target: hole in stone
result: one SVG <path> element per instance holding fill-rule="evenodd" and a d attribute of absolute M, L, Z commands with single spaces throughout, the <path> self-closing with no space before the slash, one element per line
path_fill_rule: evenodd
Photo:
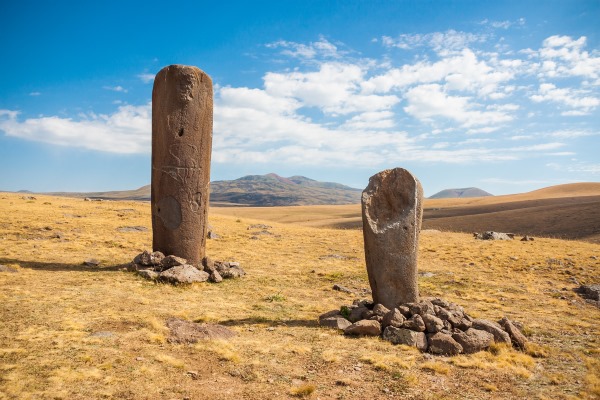
<path fill-rule="evenodd" d="M 407 228 L 409 227 L 405 226 L 402 228 L 407 231 L 409 229 Z"/>
<path fill-rule="evenodd" d="M 160 213 L 160 210 L 161 212 L 160 206 L 157 210 L 158 213 Z"/>
<path fill-rule="evenodd" d="M 184 133 L 184 129 L 183 127 L 181 128 L 180 129 L 178 133 L 179 137 L 182 137 Z"/>

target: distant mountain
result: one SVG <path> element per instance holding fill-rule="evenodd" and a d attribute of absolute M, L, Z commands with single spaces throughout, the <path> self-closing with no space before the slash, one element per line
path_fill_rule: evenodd
<path fill-rule="evenodd" d="M 468 188 L 454 189 L 446 189 L 439 192 L 429 197 L 429 199 L 454 198 L 463 198 L 480 197 L 493 196 L 493 195 L 481 189 L 473 187 Z"/>
<path fill-rule="evenodd" d="M 265 175 L 251 175 L 229 181 L 217 181 L 211 182 L 211 203 L 230 203 L 243 205 L 260 206 L 320 205 L 333 204 L 348 204 L 359 203 L 362 190 L 353 188 L 337 183 L 316 181 L 302 176 L 294 176 L 287 178 L 272 173 Z"/>
<path fill-rule="evenodd" d="M 228 180 L 211 182 L 211 191 L 210 200 L 213 205 L 222 205 L 229 204 L 255 206 L 323 205 L 346 204 L 353 204 L 360 203 L 361 189 L 352 188 L 338 183 L 328 182 L 321 182 L 302 176 L 294 176 L 287 178 L 272 173 L 265 175 L 248 175 L 235 180 Z M 52 195 L 85 198 L 117 200 L 150 200 L 150 184 L 135 190 L 79 193 L 68 193 L 62 192 L 46 193 Z"/>

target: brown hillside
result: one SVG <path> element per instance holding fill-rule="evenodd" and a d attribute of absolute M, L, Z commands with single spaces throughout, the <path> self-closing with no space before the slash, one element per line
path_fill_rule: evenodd
<path fill-rule="evenodd" d="M 435 229 L 465 232 L 495 230 L 527 235 L 583 240 L 600 243 L 600 183 L 577 183 L 550 187 L 520 194 L 476 198 L 426 199 L 424 203 L 424 229 Z M 352 205 L 299 207 L 253 208 L 210 208 L 214 213 L 239 217 L 264 219 L 276 222 L 292 223 L 311 227 L 331 227 L 345 229 L 361 229 L 362 223 L 359 204 Z"/>

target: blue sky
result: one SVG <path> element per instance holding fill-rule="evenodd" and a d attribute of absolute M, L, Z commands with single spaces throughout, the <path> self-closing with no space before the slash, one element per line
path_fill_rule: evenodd
<path fill-rule="evenodd" d="M 181 4 L 149 1 L 25 1 L 0 3 L 0 190 L 89 191 L 133 189 L 150 183 L 151 97 L 153 76 L 164 66 L 177 63 L 198 66 L 211 76 L 216 89 L 211 180 L 233 179 L 250 174 L 278 173 L 283 176 L 299 175 L 364 188 L 370 176 L 384 169 L 400 166 L 411 170 L 421 181 L 427 196 L 446 188 L 477 186 L 494 194 L 517 193 L 569 182 L 600 181 L 600 1 L 302 1 L 185 2 Z"/>

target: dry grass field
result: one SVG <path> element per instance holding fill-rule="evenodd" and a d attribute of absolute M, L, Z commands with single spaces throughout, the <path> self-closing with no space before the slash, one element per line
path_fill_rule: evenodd
<path fill-rule="evenodd" d="M 360 231 L 301 226 L 322 217 L 330 208 L 296 207 L 243 214 L 239 209 L 226 216 L 221 210 L 211 210 L 210 223 L 221 238 L 208 241 L 208 254 L 215 259 L 240 261 L 248 275 L 242 279 L 180 287 L 152 283 L 119 268 L 151 244 L 149 203 L 126 201 L 86 202 L 80 199 L 42 196 L 30 201 L 19 194 L 0 193 L 0 264 L 14 268 L 17 272 L 0 272 L 0 399 L 273 399 L 298 398 L 325 399 L 600 399 L 600 309 L 580 299 L 572 290 L 578 284 L 598 282 L 600 274 L 600 245 L 589 242 L 539 238 L 532 242 L 474 240 L 470 234 L 423 231 L 420 246 L 420 272 L 430 272 L 418 280 L 422 296 L 440 296 L 464 306 L 472 316 L 495 320 L 505 316 L 522 323 L 530 344 L 526 352 L 500 347 L 468 356 L 435 357 L 373 338 L 350 338 L 316 325 L 318 315 L 363 297 L 332 290 L 334 282 L 358 291 L 368 288 Z M 238 333 L 234 339 L 186 345 L 169 343 L 165 321 L 172 316 L 192 321 L 206 321 L 225 325 Z M 248 226 L 259 223 L 272 225 L 267 234 L 259 234 Z M 145 226 L 148 231 L 120 232 L 123 226 Z M 97 268 L 81 264 L 91 257 L 101 262 Z M 345 215 L 356 211 L 348 206 Z"/>

